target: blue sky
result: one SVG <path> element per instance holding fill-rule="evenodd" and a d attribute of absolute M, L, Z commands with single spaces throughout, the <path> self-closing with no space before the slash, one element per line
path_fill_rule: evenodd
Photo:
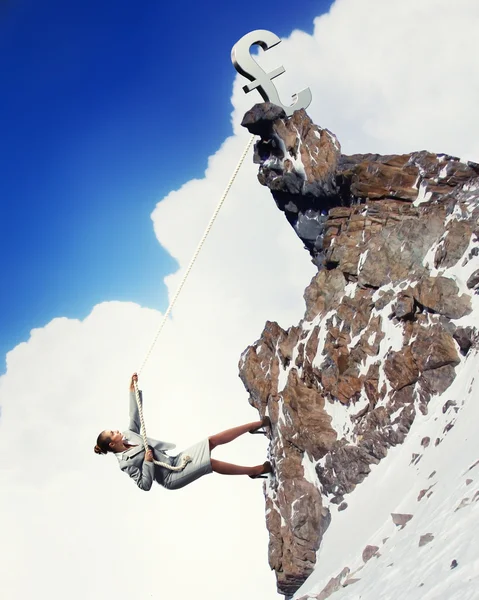
<path fill-rule="evenodd" d="M 3 267 L 4 292 L 0 297 L 0 373 L 5 370 L 4 357 L 7 351 L 28 338 L 31 328 L 43 326 L 54 317 L 84 318 L 96 303 L 107 300 L 128 300 L 159 309 L 165 308 L 164 275 L 175 269 L 175 262 L 161 249 L 154 236 L 150 215 L 157 201 L 186 181 L 203 175 L 207 159 L 230 132 L 231 88 L 235 73 L 230 61 L 231 46 L 246 32 L 263 27 L 285 37 L 295 28 L 312 31 L 314 17 L 328 9 L 330 2 L 306 0 L 294 6 L 285 0 L 261 3 L 245 0 L 240 3 L 214 2 L 161 3 L 147 0 L 139 4 L 124 0 L 98 2 L 11 0 L 0 9 L 0 68 L 3 80 L 0 98 L 1 165 L 0 196 L 2 203 L 0 239 Z"/>

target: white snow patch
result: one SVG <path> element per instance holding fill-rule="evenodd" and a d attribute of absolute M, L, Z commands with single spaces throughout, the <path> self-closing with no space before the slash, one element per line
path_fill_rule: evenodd
<path fill-rule="evenodd" d="M 350 282 L 345 286 L 344 295 L 344 296 L 352 298 L 354 298 L 357 290 L 358 284 L 357 282 Z"/>
<path fill-rule="evenodd" d="M 360 255 L 358 265 L 358 273 L 361 271 L 363 267 L 369 252 L 369 249 L 368 249 Z"/>
<path fill-rule="evenodd" d="M 422 262 L 423 266 L 427 268 L 430 272 L 430 276 L 433 277 L 437 275 L 438 271 L 434 265 L 434 261 L 437 250 L 444 242 L 447 235 L 446 231 L 440 238 L 437 242 L 433 243 L 429 250 L 427 252 Z"/>
<path fill-rule="evenodd" d="M 450 278 L 454 280 L 458 286 L 459 290 L 459 294 L 464 293 L 470 295 L 471 291 L 467 286 L 467 281 L 474 271 L 476 271 L 479 267 L 479 257 L 471 253 L 472 249 L 479 247 L 479 244 L 474 239 L 474 235 L 471 235 L 468 246 L 456 265 L 442 270 L 440 272 L 442 276 Z M 474 293 L 472 297 L 474 300 Z M 470 254 L 471 256 L 469 261 Z"/>
<path fill-rule="evenodd" d="M 427 183 L 423 180 L 419 186 L 418 195 L 416 199 L 413 203 L 412 205 L 416 207 L 422 204 L 427 202 L 431 199 L 432 195 L 432 192 L 426 191 L 427 189 Z"/>
<path fill-rule="evenodd" d="M 348 347 L 349 350 L 354 349 L 361 338 L 361 337 L 363 333 L 362 331 L 353 337 L 347 347 Z"/>
<path fill-rule="evenodd" d="M 289 158 L 293 164 L 295 171 L 300 174 L 305 180 L 306 176 L 304 164 L 301 157 L 301 150 L 302 142 L 301 135 L 297 128 L 293 126 L 296 131 L 297 137 L 298 143 L 299 141 L 297 152 L 297 157 L 293 157 L 292 153 L 288 153 Z"/>
<path fill-rule="evenodd" d="M 464 217 L 462 209 L 459 203 L 457 203 L 454 207 L 453 211 L 446 217 L 444 223 L 444 227 L 446 228 L 449 223 L 454 220 L 462 220 Z"/>
<path fill-rule="evenodd" d="M 321 489 L 321 485 L 318 478 L 315 468 L 316 463 L 308 456 L 306 452 L 304 452 L 301 465 L 302 464 L 304 471 L 304 478 L 309 482 L 316 486 L 319 489 Z"/>
<path fill-rule="evenodd" d="M 287 366 L 289 367 L 283 368 L 281 361 L 279 361 L 278 387 L 278 393 L 279 393 L 283 392 L 286 386 L 288 378 L 292 363 L 291 363 Z"/>
<path fill-rule="evenodd" d="M 438 179 L 443 179 L 448 176 L 447 170 L 448 172 L 448 165 L 446 164 L 441 170 L 439 174 L 438 175 Z"/>
<path fill-rule="evenodd" d="M 377 357 L 375 357 L 382 365 L 389 352 L 396 352 L 402 349 L 403 345 L 404 335 L 403 323 L 399 322 L 395 323 L 386 316 L 389 313 L 392 302 L 383 309 L 382 314 L 383 314 L 381 326 L 385 335 L 380 344 L 379 352 Z M 387 392 L 385 398 L 386 399 L 391 389 L 389 381 L 384 372 L 384 369 L 380 369 L 378 387 L 379 391 L 385 383 Z"/>
<path fill-rule="evenodd" d="M 342 404 L 337 399 L 332 402 L 326 400 L 324 408 L 326 413 L 331 417 L 331 427 L 338 433 L 338 440 L 348 435 L 352 428 L 350 416 L 350 409 Z"/>

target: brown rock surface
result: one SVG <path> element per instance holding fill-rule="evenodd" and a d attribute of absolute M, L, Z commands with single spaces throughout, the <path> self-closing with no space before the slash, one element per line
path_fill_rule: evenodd
<path fill-rule="evenodd" d="M 418 412 L 426 414 L 437 395 L 445 391 L 454 380 L 456 364 L 479 342 L 475 327 L 457 326 L 454 320 L 469 314 L 479 280 L 479 165 L 462 162 L 455 157 L 422 151 L 403 155 L 343 155 L 333 133 L 313 124 L 303 109 L 288 119 L 274 106 L 260 103 L 245 115 L 244 125 L 261 137 L 254 149 L 260 183 L 269 187 L 276 203 L 306 247 L 318 271 L 304 291 L 305 313 L 302 321 L 286 330 L 268 321 L 259 339 L 244 350 L 240 362 L 240 376 L 259 415 L 269 414 L 273 424 L 270 451 L 276 474 L 266 489 L 267 527 L 270 535 L 269 561 L 276 573 L 279 592 L 290 596 L 312 572 L 321 539 L 331 520 L 332 506 L 345 507 L 345 497 L 368 476 L 371 466 L 386 457 L 389 448 L 403 442 Z M 456 281 L 452 269 L 462 268 L 464 282 Z"/>
<path fill-rule="evenodd" d="M 434 540 L 434 535 L 430 533 L 426 533 L 428 534 L 421 535 L 419 542 L 419 547 L 426 545 Z"/>
<path fill-rule="evenodd" d="M 402 528 L 414 517 L 410 514 L 392 513 L 391 516 L 394 524 Z"/>
<path fill-rule="evenodd" d="M 436 313 L 442 314 L 450 319 L 456 319 L 460 318 L 471 311 L 470 301 L 470 297 L 464 294 L 460 296 L 458 294 L 458 285 L 451 279 L 446 277 L 439 276 L 435 277 L 425 277 L 421 279 L 413 292 L 416 301 L 425 307 Z"/>
<path fill-rule="evenodd" d="M 379 546 L 369 545 L 368 546 L 367 545 L 363 551 L 362 556 L 362 558 L 364 563 L 368 562 L 373 556 L 376 556 L 379 550 Z"/>
<path fill-rule="evenodd" d="M 343 583 L 348 578 L 350 571 L 349 567 L 345 567 L 336 577 L 332 578 L 321 592 L 316 597 L 317 600 L 325 600 L 331 596 L 335 592 L 339 590 Z"/>

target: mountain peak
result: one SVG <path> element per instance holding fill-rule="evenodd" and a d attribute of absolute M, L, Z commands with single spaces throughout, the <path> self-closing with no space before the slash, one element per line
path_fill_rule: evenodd
<path fill-rule="evenodd" d="M 288 117 L 267 103 L 257 105 L 246 114 L 242 124 L 261 137 L 254 147 L 259 183 L 269 187 L 278 208 L 282 211 L 319 270 L 305 290 L 305 313 L 302 321 L 286 330 L 269 321 L 257 341 L 244 350 L 240 363 L 240 376 L 259 415 L 269 414 L 272 424 L 270 452 L 276 475 L 265 488 L 270 567 L 276 571 L 278 591 L 290 598 L 320 566 L 321 558 L 332 549 L 322 544 L 326 532 L 345 515 L 376 464 L 389 460 L 391 447 L 404 448 L 414 425 L 421 429 L 422 439 L 437 440 L 420 446 L 410 464 L 415 468 L 427 452 L 431 457 L 462 413 L 466 398 L 448 396 L 458 375 L 477 368 L 479 261 L 479 165 L 450 156 L 423 151 L 402 155 L 343 155 L 336 135 L 312 123 L 303 109 Z M 313 598 L 327 598 L 325 589 L 360 583 L 351 565 L 341 565 L 340 574 L 333 573 Z M 379 548 L 367 561 L 367 569 L 382 553 L 380 539 L 367 539 L 358 555 L 368 546 Z M 411 515 L 398 509 L 400 496 L 389 506 L 393 519 Z M 364 508 L 364 518 L 371 519 L 372 534 L 384 525 Z M 439 437 L 435 429 L 438 417 L 447 420 Z M 421 532 L 424 546 L 435 532 Z M 404 496 L 411 492 L 405 478 Z M 411 527 L 407 519 L 400 527 Z"/>

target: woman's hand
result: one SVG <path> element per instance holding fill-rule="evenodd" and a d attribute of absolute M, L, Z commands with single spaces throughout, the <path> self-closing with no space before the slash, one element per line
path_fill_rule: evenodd
<path fill-rule="evenodd" d="M 133 391 L 134 389 L 134 384 L 135 382 L 138 383 L 138 376 L 136 372 L 132 374 L 130 385 L 130 391 Z"/>
<path fill-rule="evenodd" d="M 145 461 L 152 462 L 153 462 L 154 458 L 153 456 L 153 452 L 151 448 L 149 448 L 145 453 Z"/>

